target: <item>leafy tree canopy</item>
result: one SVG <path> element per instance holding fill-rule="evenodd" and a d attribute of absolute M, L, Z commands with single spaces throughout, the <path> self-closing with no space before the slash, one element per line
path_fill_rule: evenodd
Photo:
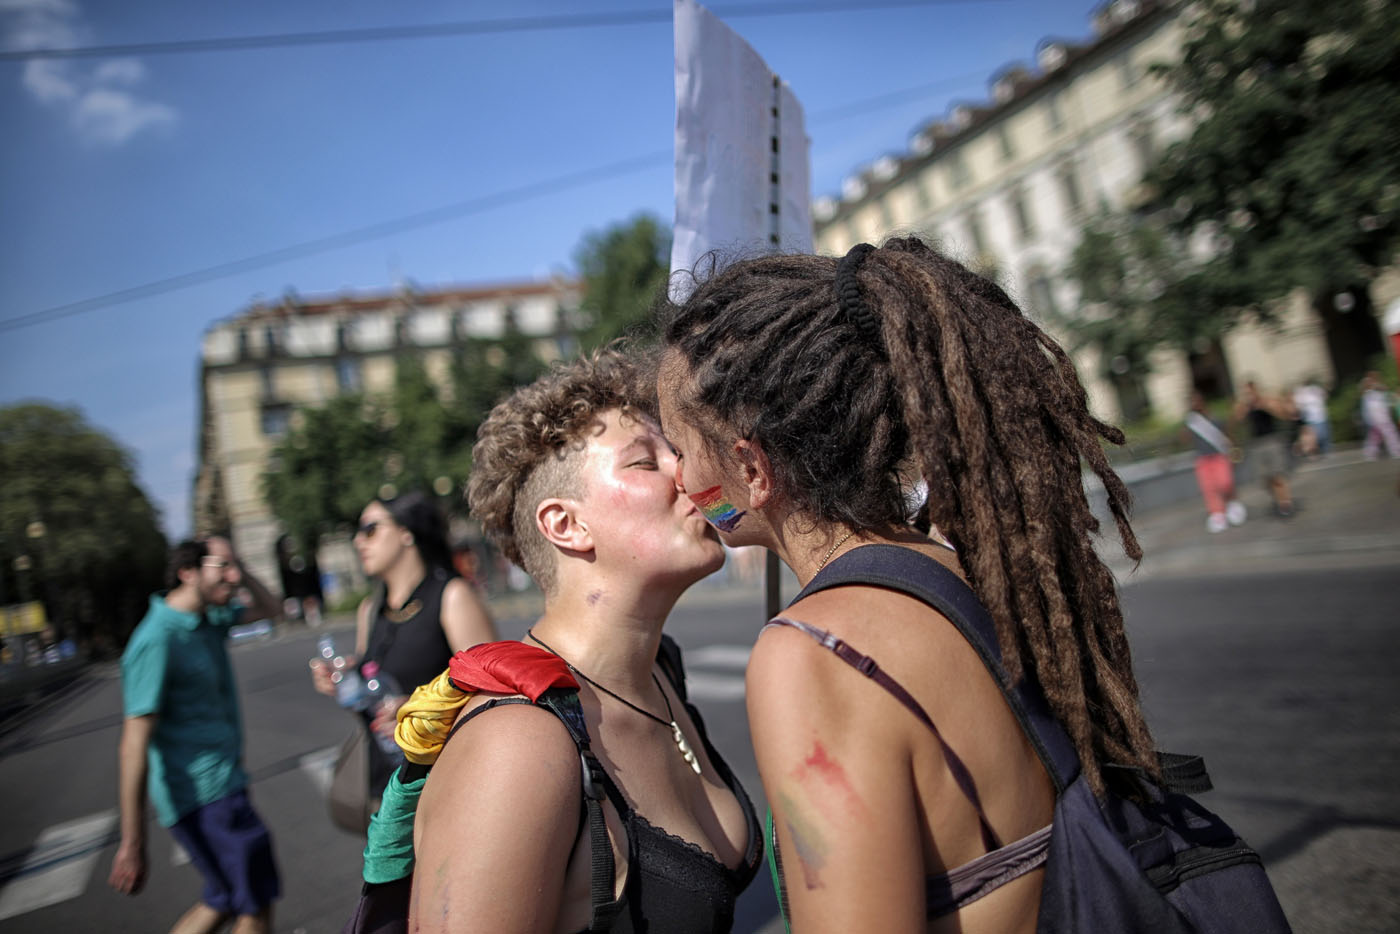
<path fill-rule="evenodd" d="M 1095 217 L 1086 227 L 1065 271 L 1065 276 L 1079 285 L 1081 306 L 1074 315 L 1056 315 L 1053 323 L 1067 332 L 1074 350 L 1095 346 L 1105 367 L 1124 360 L 1133 371 L 1146 371 L 1150 352 L 1163 345 L 1189 353 L 1205 342 L 1217 340 L 1235 322 L 1197 263 L 1193 261 L 1184 242 L 1158 219 L 1127 213 Z"/>
<path fill-rule="evenodd" d="M 584 295 L 580 307 L 586 323 L 580 342 L 585 349 L 596 347 L 624 334 L 644 331 L 649 321 L 651 305 L 668 279 L 671 244 L 670 229 L 652 215 L 640 214 L 629 220 L 586 235 L 576 252 L 575 261 L 583 283 Z"/>
<path fill-rule="evenodd" d="M 1170 147 L 1149 180 L 1185 230 L 1204 226 L 1214 234 L 1219 252 L 1206 271 L 1238 300 L 1259 305 L 1301 286 L 1317 297 L 1351 289 L 1364 293 L 1379 269 L 1393 260 L 1400 224 L 1400 5 L 1386 0 L 1201 0 L 1186 7 L 1191 19 L 1180 63 L 1158 67 L 1183 98 L 1184 108 L 1196 122 L 1189 138 Z"/>
<path fill-rule="evenodd" d="M 130 455 L 110 437 L 87 423 L 78 411 L 34 402 L 0 408 L 0 555 L 0 602 L 42 599 L 48 616 L 60 633 L 81 640 L 94 639 L 110 648 L 119 644 L 144 613 L 149 595 L 161 588 L 168 545 L 159 525 L 159 513 L 137 484 Z"/>

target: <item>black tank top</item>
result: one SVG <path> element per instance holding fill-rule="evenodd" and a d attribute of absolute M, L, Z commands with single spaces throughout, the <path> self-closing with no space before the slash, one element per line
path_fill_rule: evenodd
<path fill-rule="evenodd" d="M 381 671 L 391 676 L 402 693 L 410 693 L 418 686 L 434 679 L 448 666 L 452 652 L 441 624 L 442 595 L 447 582 L 454 576 L 442 569 L 431 569 L 400 608 L 392 608 L 382 602 L 373 624 L 364 660 L 377 662 Z"/>
<path fill-rule="evenodd" d="M 713 764 L 743 810 L 748 837 L 744 861 L 737 869 L 731 869 L 696 844 L 664 831 L 631 808 L 609 774 L 603 773 L 605 791 L 625 824 L 628 845 L 629 873 L 612 930 L 613 934 L 639 934 L 650 931 L 683 934 L 726 934 L 732 928 L 737 897 L 752 882 L 762 857 L 762 827 L 743 787 L 710 742 L 697 710 L 685 703 Z"/>
<path fill-rule="evenodd" d="M 624 824 L 630 868 L 621 897 L 602 909 L 615 920 L 607 930 L 615 934 L 642 934 L 649 931 L 670 934 L 727 934 L 732 928 L 737 897 L 752 882 L 763 856 L 763 831 L 754 808 L 741 783 L 711 743 L 700 714 L 688 700 L 679 648 L 665 635 L 657 663 L 686 708 L 715 769 L 739 803 L 744 815 L 748 842 L 741 867 L 732 870 L 699 846 L 650 823 L 630 806 L 612 777 L 600 768 L 604 789 Z M 530 702 L 524 698 L 506 698 L 489 702 L 459 718 L 449 734 L 448 740 L 469 720 L 499 705 Z M 587 821 L 581 820 L 579 846 Z"/>

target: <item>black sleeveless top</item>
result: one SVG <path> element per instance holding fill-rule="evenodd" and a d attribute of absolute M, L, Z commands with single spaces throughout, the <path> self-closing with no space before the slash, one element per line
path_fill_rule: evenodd
<path fill-rule="evenodd" d="M 680 934 L 724 934 L 732 928 L 737 897 L 752 882 L 762 858 L 762 827 L 744 788 L 711 744 L 697 710 L 685 703 L 711 761 L 727 786 L 736 797 L 744 813 L 748 839 L 744 860 L 738 869 L 732 870 L 696 844 L 664 831 L 631 808 L 610 775 L 603 773 L 603 784 L 626 829 L 629 864 L 628 878 L 619 902 L 617 919 L 611 930 L 616 934 L 639 934 L 650 931 Z"/>
<path fill-rule="evenodd" d="M 701 847 L 650 823 L 630 806 L 613 778 L 600 768 L 604 792 L 617 810 L 625 829 L 629 866 L 627 880 L 620 898 L 606 906 L 593 905 L 615 919 L 608 930 L 616 934 L 642 934 L 649 931 L 670 934 L 727 934 L 732 928 L 737 897 L 752 882 L 763 857 L 763 831 L 756 812 L 741 783 L 711 743 L 699 712 L 688 700 L 679 648 L 665 635 L 657 662 L 688 712 L 711 761 L 727 788 L 736 796 L 744 815 L 748 841 L 743 862 L 738 869 L 731 869 Z M 530 702 L 523 697 L 494 700 L 459 718 L 448 738 L 469 720 L 498 705 Z M 588 820 L 581 818 L 578 846 Z"/>
<path fill-rule="evenodd" d="M 431 569 L 400 608 L 390 608 L 382 598 L 372 626 L 364 661 L 377 661 L 381 671 L 392 677 L 400 693 L 409 694 L 416 687 L 437 677 L 448 665 L 452 652 L 441 624 L 441 608 L 444 588 L 453 575 L 443 569 Z"/>

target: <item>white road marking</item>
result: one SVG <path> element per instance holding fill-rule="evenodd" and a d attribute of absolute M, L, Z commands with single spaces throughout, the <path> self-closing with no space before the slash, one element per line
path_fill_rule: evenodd
<path fill-rule="evenodd" d="M 81 894 L 89 883 L 93 869 L 103 849 L 110 844 L 110 833 L 118 818 L 117 811 L 112 809 L 47 828 L 39 835 L 23 866 L 0 892 L 0 921 L 61 902 Z"/>
<path fill-rule="evenodd" d="M 751 651 L 751 646 L 717 644 L 686 651 L 683 656 L 686 667 L 711 667 L 734 668 L 741 670 L 746 667 Z"/>
<path fill-rule="evenodd" d="M 695 701 L 733 702 L 742 699 L 745 693 L 744 672 L 751 650 L 751 646 L 716 644 L 688 650 L 684 654 L 687 688 L 690 698 Z"/>
<path fill-rule="evenodd" d="M 308 777 L 323 797 L 328 796 L 333 777 L 333 771 L 340 746 L 332 746 L 308 754 L 299 759 L 299 767 Z"/>
<path fill-rule="evenodd" d="M 172 838 L 170 842 L 172 845 L 171 866 L 176 867 L 184 865 L 191 861 L 189 854 L 178 841 Z"/>
<path fill-rule="evenodd" d="M 745 683 L 742 675 L 718 675 L 701 672 L 688 671 L 686 680 L 688 695 L 691 701 L 734 701 L 742 699 L 745 694 Z"/>

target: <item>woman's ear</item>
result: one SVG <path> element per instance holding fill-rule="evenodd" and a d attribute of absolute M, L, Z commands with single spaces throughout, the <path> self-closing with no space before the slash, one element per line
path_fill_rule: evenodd
<path fill-rule="evenodd" d="M 576 504 L 571 500 L 556 498 L 542 500 L 537 507 L 535 515 L 537 528 L 547 541 L 559 548 L 576 552 L 590 552 L 594 548 L 589 530 L 575 513 Z"/>
<path fill-rule="evenodd" d="M 747 439 L 735 440 L 732 450 L 741 472 L 741 479 L 748 491 L 749 507 L 755 509 L 762 509 L 771 501 L 775 487 L 775 480 L 770 462 L 759 441 Z"/>

